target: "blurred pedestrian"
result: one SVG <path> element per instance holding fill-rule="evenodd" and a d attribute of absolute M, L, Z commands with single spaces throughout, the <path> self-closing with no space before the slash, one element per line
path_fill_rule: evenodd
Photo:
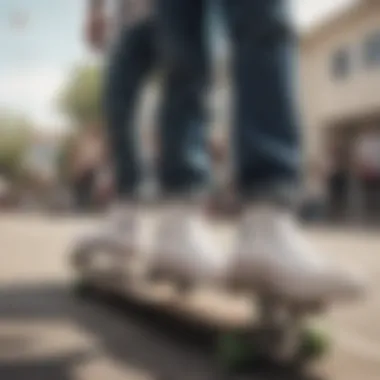
<path fill-rule="evenodd" d="M 320 159 L 313 159 L 307 167 L 305 193 L 301 207 L 301 215 L 304 220 L 313 222 L 323 220 L 326 215 L 327 199 L 328 171 L 327 165 Z"/>
<path fill-rule="evenodd" d="M 364 199 L 365 213 L 367 217 L 372 220 L 379 219 L 380 215 L 380 133 L 375 129 L 367 132 L 358 138 L 354 154 L 354 161 L 357 177 L 361 185 L 362 195 Z"/>

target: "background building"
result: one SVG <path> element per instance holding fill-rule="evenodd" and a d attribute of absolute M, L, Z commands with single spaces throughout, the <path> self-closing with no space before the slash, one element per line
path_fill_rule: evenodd
<path fill-rule="evenodd" d="M 378 207 L 380 211 L 379 196 L 375 194 L 380 192 L 380 19 L 380 2 L 376 0 L 363 0 L 355 3 L 342 12 L 302 36 L 301 47 L 301 92 L 305 130 L 305 153 L 307 161 L 324 160 L 328 162 L 329 172 L 325 180 L 331 179 L 330 193 L 335 186 L 342 194 L 336 194 L 340 199 L 345 198 L 346 203 L 341 205 L 352 215 L 357 216 L 362 215 L 370 198 L 371 208 Z"/>

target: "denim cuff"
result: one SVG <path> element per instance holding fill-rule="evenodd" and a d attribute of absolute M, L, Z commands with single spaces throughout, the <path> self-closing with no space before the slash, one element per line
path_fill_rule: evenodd
<path fill-rule="evenodd" d="M 297 208 L 300 201 L 301 193 L 300 186 L 296 183 L 290 183 L 287 181 L 275 181 L 271 182 L 267 182 L 256 185 L 250 189 L 246 189 L 240 193 L 240 199 L 244 204 L 257 203 L 264 204 L 272 204 L 281 207 L 293 209 Z"/>
<path fill-rule="evenodd" d="M 158 198 L 160 202 L 171 202 L 192 203 L 196 204 L 201 203 L 205 201 L 209 198 L 211 188 L 211 184 L 207 181 L 200 181 L 191 185 L 181 186 L 159 186 L 158 191 Z"/>
<path fill-rule="evenodd" d="M 179 203 L 190 204 L 198 204 L 206 201 L 209 196 L 209 192 L 204 189 L 196 189 L 188 190 L 188 191 L 174 192 L 169 192 L 161 193 L 159 197 L 160 202 Z"/>

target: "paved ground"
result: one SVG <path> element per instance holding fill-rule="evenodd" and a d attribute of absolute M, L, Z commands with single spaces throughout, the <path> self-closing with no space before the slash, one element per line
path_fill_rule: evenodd
<path fill-rule="evenodd" d="M 1 215 L 0 223 L 0 380 L 104 380 L 148 380 L 217 379 L 206 354 L 180 340 L 167 338 L 162 328 L 147 325 L 139 319 L 106 310 L 98 306 L 74 299 L 69 291 L 70 275 L 66 266 L 67 255 L 76 232 L 93 223 L 87 220 L 60 219 L 35 216 Z M 316 369 L 325 379 L 342 380 L 379 380 L 380 374 L 380 297 L 377 292 L 380 287 L 380 235 L 375 232 L 325 230 L 309 231 L 311 238 L 335 259 L 365 270 L 370 278 L 370 293 L 368 299 L 357 305 L 335 310 L 329 314 L 323 322 L 331 332 L 336 343 L 333 354 Z M 248 378 L 257 380 L 284 379 L 300 380 L 287 374 L 270 374 L 265 371 L 252 374 Z M 221 226 L 219 232 L 220 238 L 228 239 L 230 228 Z"/>

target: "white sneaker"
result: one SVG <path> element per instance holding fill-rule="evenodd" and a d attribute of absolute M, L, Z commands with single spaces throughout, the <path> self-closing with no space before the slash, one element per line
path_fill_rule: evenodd
<path fill-rule="evenodd" d="M 230 268 L 230 278 L 235 285 L 246 287 L 259 292 L 267 292 L 297 302 L 329 302 L 341 299 L 355 298 L 362 294 L 364 287 L 364 282 L 355 275 L 332 266 L 319 255 L 315 253 L 303 238 L 295 217 L 288 211 L 280 210 L 270 206 L 266 207 L 262 206 L 248 211 L 241 224 L 237 251 Z"/>
<path fill-rule="evenodd" d="M 120 203 L 113 206 L 107 218 L 101 227 L 86 233 L 75 243 L 75 253 L 73 259 L 73 264 L 77 267 L 82 270 L 97 268 L 108 272 L 117 273 L 126 269 L 127 261 L 132 258 L 137 247 L 137 216 L 138 218 L 137 208 L 133 205 Z"/>
<path fill-rule="evenodd" d="M 134 243 L 137 237 L 138 221 L 138 210 L 137 206 L 131 203 L 126 203 L 120 202 L 114 204 L 111 209 L 108 217 L 106 221 L 104 231 L 109 234 L 109 236 L 122 241 L 126 244 L 130 245 Z"/>
<path fill-rule="evenodd" d="M 159 218 L 158 226 L 153 246 L 148 259 L 148 273 L 153 277 L 157 276 L 161 279 L 166 279 L 173 280 L 178 283 L 193 286 L 200 283 L 208 282 L 213 283 L 218 276 L 222 275 L 225 264 L 222 257 L 218 251 L 208 226 L 199 206 L 176 203 L 177 204 L 168 205 Z"/>
<path fill-rule="evenodd" d="M 85 232 L 79 241 L 88 241 L 89 244 L 94 245 L 99 241 L 103 245 L 107 245 L 119 247 L 123 247 L 126 252 L 134 249 L 137 244 L 138 220 L 138 211 L 136 205 L 121 202 L 113 204 L 104 222 L 94 230 Z"/>

